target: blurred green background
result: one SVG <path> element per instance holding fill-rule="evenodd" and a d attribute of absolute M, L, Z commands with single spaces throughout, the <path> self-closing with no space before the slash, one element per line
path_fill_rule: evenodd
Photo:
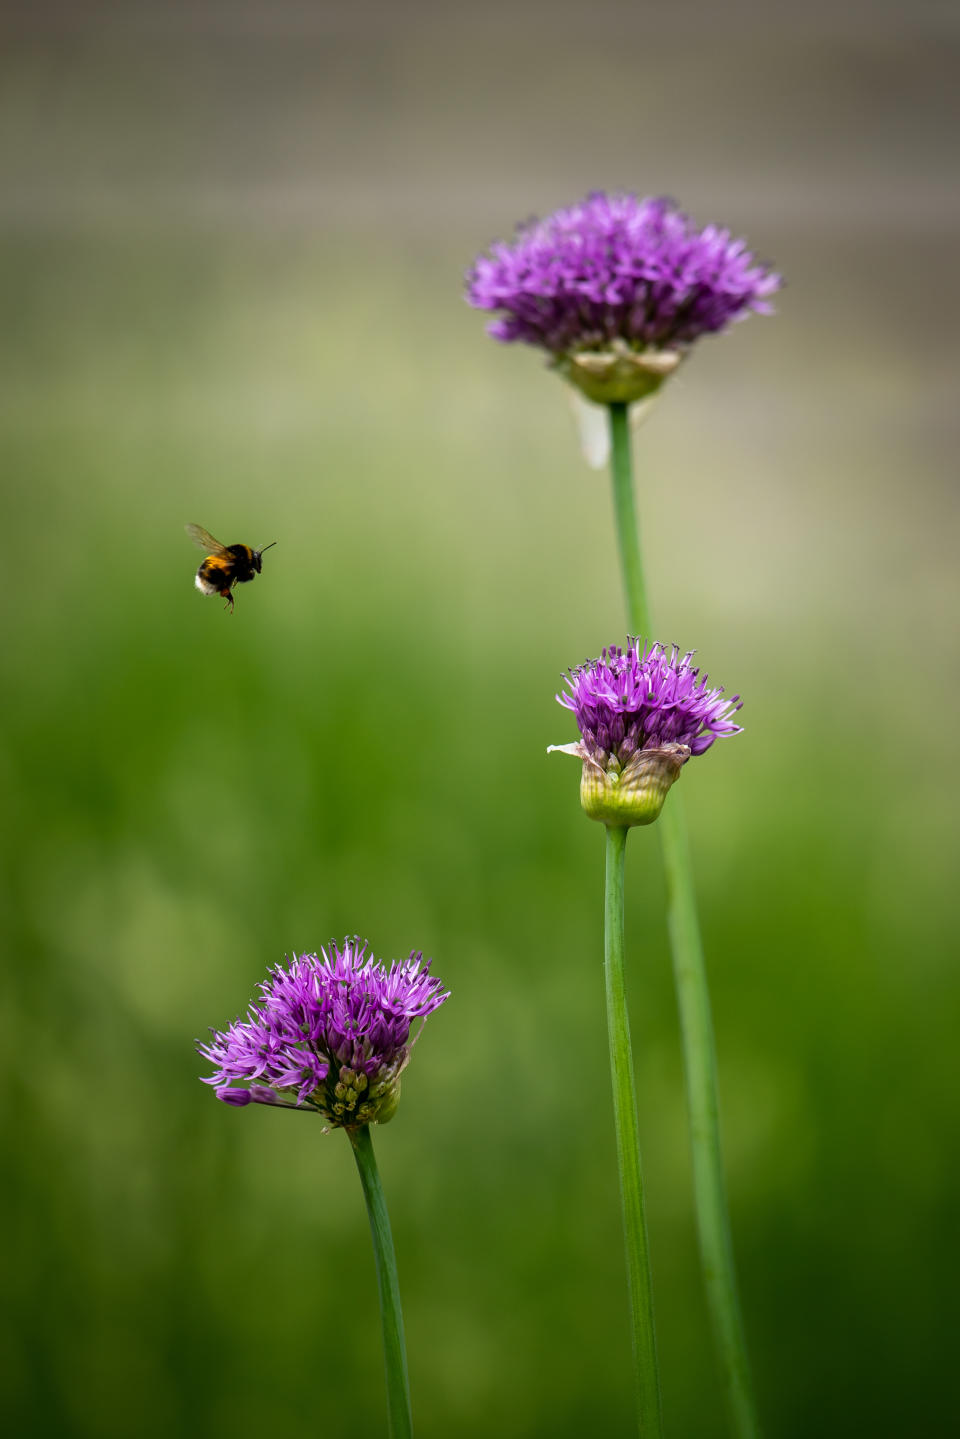
<path fill-rule="evenodd" d="M 268 964 L 357 931 L 386 959 L 423 948 L 454 993 L 418 1046 L 396 1123 L 375 1133 L 399 1253 L 417 1430 L 422 1439 L 631 1433 L 632 1410 L 601 977 L 602 832 L 579 814 L 575 766 L 544 751 L 574 734 L 553 696 L 562 670 L 625 634 L 606 478 L 583 465 L 564 389 L 532 351 L 495 346 L 461 298 L 462 270 L 488 241 L 597 185 L 673 194 L 698 220 L 727 222 L 788 276 L 777 314 L 701 344 L 637 437 L 644 542 L 661 637 L 696 649 L 713 679 L 743 694 L 745 734 L 689 768 L 681 784 L 693 841 L 715 1009 L 727 1167 L 746 1324 L 769 1436 L 942 1434 L 955 1413 L 958 983 L 955 908 L 956 715 L 956 259 L 960 214 L 954 173 L 958 15 L 941 4 L 499 4 L 91 3 L 0 10 L 0 449 L 3 487 L 4 1103 L 2 1414 L 11 1435 L 256 1437 L 265 1433 L 382 1434 L 384 1410 L 372 1253 L 349 1145 L 304 1116 L 220 1107 L 200 1084 L 193 1039 L 241 1012 Z M 628 848 L 630 986 L 667 1426 L 675 1439 L 726 1433 L 697 1267 L 680 1061 L 656 835 L 637 831 Z M 231 619 L 195 592 L 187 520 L 230 542 L 277 543 Z"/>

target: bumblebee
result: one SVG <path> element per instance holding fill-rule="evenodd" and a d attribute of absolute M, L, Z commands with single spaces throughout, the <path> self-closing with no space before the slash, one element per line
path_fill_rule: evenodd
<path fill-rule="evenodd" d="M 231 592 L 234 584 L 248 582 L 261 572 L 263 552 L 273 546 L 276 542 L 257 550 L 243 544 L 222 545 L 207 531 L 198 525 L 189 524 L 185 527 L 187 533 L 201 549 L 207 551 L 207 556 L 201 564 L 195 578 L 195 587 L 206 595 L 220 594 L 227 602 L 226 606 L 232 614 L 235 601 Z"/>

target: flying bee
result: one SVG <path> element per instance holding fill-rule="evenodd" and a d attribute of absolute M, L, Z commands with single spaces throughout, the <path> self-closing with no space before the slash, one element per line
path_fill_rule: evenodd
<path fill-rule="evenodd" d="M 222 545 L 207 531 L 198 525 L 188 523 L 185 527 L 187 533 L 201 549 L 207 551 L 207 556 L 201 564 L 195 578 L 195 587 L 206 595 L 223 595 L 232 614 L 235 601 L 231 592 L 234 584 L 248 582 L 261 572 L 263 553 L 277 542 L 257 550 L 244 544 Z"/>

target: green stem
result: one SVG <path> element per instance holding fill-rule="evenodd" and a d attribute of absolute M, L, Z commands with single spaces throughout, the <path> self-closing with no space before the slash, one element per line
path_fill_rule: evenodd
<path fill-rule="evenodd" d="M 667 887 L 668 922 L 681 1027 L 687 1087 L 695 1202 L 704 1283 L 734 1434 L 740 1439 L 756 1439 L 760 1432 L 753 1396 L 738 1296 L 720 1139 L 715 1051 L 710 1001 L 683 810 L 674 797 L 659 819 Z"/>
<path fill-rule="evenodd" d="M 413 1434 L 404 1335 L 395 1255 L 386 1203 L 374 1154 L 368 1125 L 347 1130 L 360 1176 L 367 1208 L 374 1249 L 381 1313 L 390 1439 L 410 1439 Z"/>
<path fill-rule="evenodd" d="M 604 953 L 607 1009 L 616 1136 L 627 1262 L 628 1290 L 638 1416 L 638 1433 L 646 1439 L 659 1439 L 663 1432 L 647 1234 L 644 1207 L 636 1096 L 624 978 L 624 862 L 627 828 L 609 825 L 606 830 Z"/>
<path fill-rule="evenodd" d="M 680 796 L 674 792 L 658 820 L 666 877 L 668 922 L 684 1056 L 697 1225 L 705 1289 L 733 1431 L 738 1439 L 756 1439 L 760 1432 L 752 1389 L 737 1288 L 720 1140 L 713 1025 L 691 864 Z M 630 629 L 652 639 L 633 495 L 632 458 L 626 405 L 610 405 L 612 472 L 619 544 Z"/>
<path fill-rule="evenodd" d="M 613 403 L 609 405 L 611 436 L 611 462 L 617 535 L 631 631 L 649 641 L 652 637 L 649 610 L 646 597 L 643 568 L 635 503 L 628 407 L 625 403 Z"/>

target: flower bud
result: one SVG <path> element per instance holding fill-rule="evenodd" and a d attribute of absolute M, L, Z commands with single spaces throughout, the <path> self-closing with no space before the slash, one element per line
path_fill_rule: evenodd
<path fill-rule="evenodd" d="M 225 1103 L 234 1107 L 244 1107 L 250 1104 L 253 1097 L 250 1090 L 228 1086 L 222 1086 L 215 1089 L 215 1097 Z"/>

